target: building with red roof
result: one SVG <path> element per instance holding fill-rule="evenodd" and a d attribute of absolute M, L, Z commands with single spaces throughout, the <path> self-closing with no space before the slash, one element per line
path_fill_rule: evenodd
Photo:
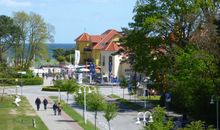
<path fill-rule="evenodd" d="M 122 57 L 121 55 L 111 55 L 121 49 L 119 40 L 122 36 L 121 33 L 113 29 L 109 29 L 100 35 L 91 35 L 87 33 L 84 33 L 75 39 L 76 43 L 76 49 L 80 51 L 80 64 L 85 64 L 88 62 L 93 62 L 96 66 L 100 66 L 101 70 L 101 71 L 105 77 L 106 76 L 109 79 L 110 76 L 118 77 L 120 74 L 119 75 L 120 69 L 119 71 L 120 65 L 120 61 Z"/>

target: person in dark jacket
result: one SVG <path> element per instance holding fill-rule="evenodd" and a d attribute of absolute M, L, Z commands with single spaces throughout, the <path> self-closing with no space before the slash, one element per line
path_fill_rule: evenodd
<path fill-rule="evenodd" d="M 54 102 L 53 107 L 54 115 L 56 115 L 58 107 L 56 102 L 55 104 Z"/>
<path fill-rule="evenodd" d="M 43 101 L 44 107 L 44 108 L 46 111 L 47 107 L 48 102 L 46 98 L 45 97 Z"/>
<path fill-rule="evenodd" d="M 60 103 L 59 102 L 57 107 L 58 113 L 58 115 L 62 115 L 61 114 L 62 107 Z"/>
<path fill-rule="evenodd" d="M 35 101 L 36 107 L 37 105 L 37 109 L 39 112 L 41 102 L 40 98 L 37 97 Z"/>

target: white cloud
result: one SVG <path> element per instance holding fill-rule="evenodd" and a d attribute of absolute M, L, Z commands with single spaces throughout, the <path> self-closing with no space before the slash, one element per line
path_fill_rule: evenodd
<path fill-rule="evenodd" d="M 21 1 L 15 0 L 0 0 L 0 5 L 6 6 L 9 7 L 28 7 L 32 6 L 32 3 L 29 1 L 23 1 L 19 0 Z"/>

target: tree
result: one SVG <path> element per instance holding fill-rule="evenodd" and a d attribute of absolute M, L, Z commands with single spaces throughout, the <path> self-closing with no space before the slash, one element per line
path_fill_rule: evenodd
<path fill-rule="evenodd" d="M 115 104 L 111 103 L 107 103 L 107 105 L 105 107 L 104 112 L 104 116 L 108 123 L 109 129 L 109 130 L 112 128 L 110 126 L 110 122 L 113 118 L 117 116 L 117 106 Z"/>
<path fill-rule="evenodd" d="M 87 101 L 87 105 L 88 109 L 94 111 L 95 115 L 94 113 L 95 125 L 95 130 L 96 130 L 96 124 L 97 116 L 97 112 L 103 109 L 105 104 L 105 101 L 102 95 L 98 93 L 91 93 L 92 94 L 89 94 L 87 99 L 88 99 Z"/>
<path fill-rule="evenodd" d="M 72 80 L 56 80 L 55 85 L 56 86 L 61 89 L 66 91 L 67 99 L 67 103 L 68 105 L 69 94 L 72 93 L 77 92 L 79 90 L 79 86 L 76 81 L 75 79 L 70 79 Z"/>
<path fill-rule="evenodd" d="M 177 129 L 179 130 L 215 130 L 213 127 L 214 126 L 208 126 L 208 128 L 206 129 L 205 126 L 205 122 L 201 121 L 194 121 L 189 124 L 184 128 Z"/>
<path fill-rule="evenodd" d="M 189 44 L 195 43 L 202 48 L 205 49 L 204 45 L 211 47 L 210 43 L 215 44 L 212 48 L 215 48 L 216 44 L 216 43 L 210 41 L 220 41 L 212 37 L 216 34 L 212 33 L 208 35 L 203 35 L 213 31 L 215 26 L 211 26 L 207 23 L 213 24 L 212 18 L 215 18 L 218 10 L 219 5 L 219 1 L 211 0 L 207 1 L 201 0 L 175 1 L 165 0 L 138 0 L 136 5 L 134 9 L 135 14 L 133 18 L 135 22 L 129 23 L 129 29 L 125 28 L 122 30 L 125 36 L 122 40 L 122 46 L 129 49 L 126 49 L 126 53 L 130 54 L 129 55 L 129 61 L 133 69 L 138 72 L 143 73 L 150 77 L 164 87 L 166 87 L 167 77 L 165 77 L 169 67 L 171 68 L 174 60 L 173 51 L 173 45 L 175 44 L 182 48 Z M 198 39 L 204 39 L 199 41 Z M 209 39 L 211 40 L 204 40 Z"/>
<path fill-rule="evenodd" d="M 158 106 L 153 109 L 153 113 L 152 118 L 153 116 L 153 122 L 148 124 L 149 125 L 145 126 L 145 130 L 169 130 L 173 128 L 174 126 L 173 121 L 170 119 L 166 119 L 166 122 L 164 122 L 165 118 L 165 109 Z"/>
<path fill-rule="evenodd" d="M 32 64 L 32 62 L 35 57 L 40 58 L 47 58 L 47 47 L 45 43 L 49 41 L 53 42 L 53 34 L 54 28 L 52 25 L 45 23 L 43 18 L 39 15 L 35 13 L 32 13 L 28 14 L 24 12 L 17 12 L 14 14 L 14 18 L 15 24 L 21 28 L 20 40 L 18 41 L 17 41 L 15 49 L 16 55 L 15 54 L 16 61 L 14 62 L 19 63 L 17 64 L 21 66 L 21 69 L 28 69 Z"/>
<path fill-rule="evenodd" d="M 213 94 L 218 96 L 219 92 L 219 88 L 215 86 L 216 82 L 219 77 L 219 72 L 218 67 L 216 64 L 214 56 L 208 53 L 207 51 L 198 49 L 198 48 L 192 45 L 188 45 L 185 49 L 177 48 L 175 49 L 176 51 L 175 61 L 173 65 L 175 67 L 173 71 L 168 75 L 170 83 L 170 90 L 172 93 L 172 105 L 174 110 L 181 113 L 188 114 L 195 119 L 211 122 L 214 116 L 214 113 L 210 106 L 209 101 L 210 103 L 210 98 Z M 215 80 L 212 78 L 215 77 Z"/>
<path fill-rule="evenodd" d="M 69 50 L 65 50 L 62 48 L 56 48 L 58 49 L 54 49 L 53 52 L 53 56 L 56 60 L 60 62 L 60 63 L 65 61 L 72 62 L 74 61 L 74 57 L 75 49 L 74 48 Z"/>
<path fill-rule="evenodd" d="M 120 81 L 119 87 L 120 86 L 123 90 L 123 99 L 124 97 L 124 89 L 127 88 L 128 84 L 126 78 L 124 76 Z"/>
<path fill-rule="evenodd" d="M 4 60 L 3 56 L 5 53 L 7 51 L 13 46 L 15 45 L 15 40 L 16 42 L 19 38 L 18 36 L 20 32 L 20 28 L 14 24 L 14 23 L 13 19 L 9 17 L 4 15 L 0 15 L 0 62 L 2 63 L 6 61 Z"/>

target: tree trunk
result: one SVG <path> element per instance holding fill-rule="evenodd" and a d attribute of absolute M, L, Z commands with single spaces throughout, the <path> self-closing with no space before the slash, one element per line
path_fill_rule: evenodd
<path fill-rule="evenodd" d="M 123 100 L 124 98 L 124 87 L 123 89 Z"/>
<path fill-rule="evenodd" d="M 108 124 L 109 130 L 111 130 L 110 123 L 108 120 Z"/>
<path fill-rule="evenodd" d="M 67 103 L 68 105 L 69 94 L 67 91 Z"/>
<path fill-rule="evenodd" d="M 97 115 L 97 111 L 95 111 L 95 130 L 96 130 L 96 123 Z"/>

